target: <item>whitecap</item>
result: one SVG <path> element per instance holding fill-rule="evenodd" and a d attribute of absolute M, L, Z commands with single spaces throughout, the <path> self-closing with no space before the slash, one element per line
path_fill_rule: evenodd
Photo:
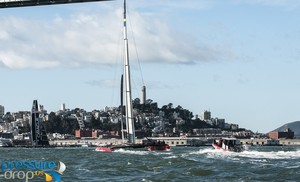
<path fill-rule="evenodd" d="M 157 155 L 171 155 L 174 153 L 172 152 L 161 152 L 155 151 L 151 151 L 152 154 Z"/>
<path fill-rule="evenodd" d="M 300 159 L 300 151 L 271 151 L 267 152 L 263 151 L 243 151 L 245 152 L 241 152 L 240 155 L 242 157 L 248 158 L 265 159 Z"/>
<path fill-rule="evenodd" d="M 172 155 L 174 156 L 162 157 L 165 159 L 171 159 L 178 158 L 178 156 Z"/>
<path fill-rule="evenodd" d="M 122 149 L 118 149 L 113 152 L 115 152 L 128 154 L 139 155 L 147 155 L 150 153 L 147 151 L 142 151 L 128 150 Z"/>
<path fill-rule="evenodd" d="M 296 165 L 298 166 L 287 166 L 286 168 L 290 169 L 299 168 L 300 166 L 300 165 Z"/>

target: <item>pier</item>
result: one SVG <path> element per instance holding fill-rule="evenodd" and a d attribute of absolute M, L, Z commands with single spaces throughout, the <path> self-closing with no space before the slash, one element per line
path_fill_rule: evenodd
<path fill-rule="evenodd" d="M 51 146 L 63 147 L 82 146 L 93 146 L 114 145 L 121 145 L 123 140 L 114 138 L 110 139 L 89 139 L 85 138 L 87 139 L 77 139 L 57 140 L 53 140 L 49 142 Z M 176 146 L 211 146 L 211 144 L 214 138 L 202 138 L 196 137 L 192 138 L 170 137 L 152 137 L 148 139 L 151 139 L 159 141 L 163 141 L 167 144 L 173 147 Z M 271 144 L 267 142 L 271 140 L 272 139 L 240 139 L 241 143 L 244 144 L 248 145 L 259 146 L 269 145 Z M 300 146 L 300 139 L 281 139 L 278 144 L 281 145 L 291 145 Z M 138 143 L 142 143 L 142 141 L 147 139 L 136 139 L 137 144 Z M 273 143 L 274 146 L 277 143 Z"/>

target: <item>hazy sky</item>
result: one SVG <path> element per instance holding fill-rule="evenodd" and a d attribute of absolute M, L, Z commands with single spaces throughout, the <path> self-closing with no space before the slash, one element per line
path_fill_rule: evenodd
<path fill-rule="evenodd" d="M 128 0 L 129 35 L 133 98 L 140 97 L 143 80 L 147 88 L 147 98 L 157 102 L 159 107 L 172 103 L 174 107 L 179 105 L 199 115 L 205 110 L 210 110 L 213 117 L 223 118 L 229 123 L 235 123 L 242 127 L 261 132 L 268 132 L 288 122 L 300 120 L 299 104 L 300 100 L 300 1 L 287 0 L 144 0 Z M 115 1 L 36 7 L 0 9 L 0 75 L 1 79 L 0 104 L 5 106 L 5 111 L 13 112 L 30 109 L 34 98 L 49 111 L 57 111 L 64 102 L 67 108 L 73 109 L 77 107 L 90 111 L 94 109 L 102 109 L 106 106 L 119 106 L 120 76 L 122 72 L 123 57 L 122 22 L 122 0 Z"/>

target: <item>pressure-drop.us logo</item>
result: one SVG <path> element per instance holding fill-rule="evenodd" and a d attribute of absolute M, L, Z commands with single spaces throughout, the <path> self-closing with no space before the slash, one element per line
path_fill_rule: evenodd
<path fill-rule="evenodd" d="M 1 164 L 1 172 L 0 172 L 4 179 L 9 180 L 19 179 L 24 180 L 27 182 L 32 179 L 37 177 L 44 178 L 46 182 L 61 182 L 61 176 L 65 170 L 66 169 L 66 165 L 62 162 L 46 161 L 26 160 L 24 161 L 2 161 Z"/>

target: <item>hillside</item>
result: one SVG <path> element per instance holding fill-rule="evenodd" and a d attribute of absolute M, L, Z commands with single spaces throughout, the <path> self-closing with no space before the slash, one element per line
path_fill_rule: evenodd
<path fill-rule="evenodd" d="M 296 121 L 294 122 L 288 123 L 272 131 L 284 131 L 288 128 L 289 128 L 293 131 L 295 136 L 300 136 L 300 121 Z"/>

